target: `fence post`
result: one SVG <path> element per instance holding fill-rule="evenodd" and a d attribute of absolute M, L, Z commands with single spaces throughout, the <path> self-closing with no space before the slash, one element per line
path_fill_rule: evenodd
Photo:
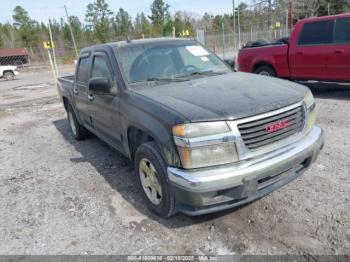
<path fill-rule="evenodd" d="M 289 17 L 288 19 L 289 15 L 288 8 L 286 11 L 286 33 L 285 37 L 288 37 L 289 31 L 288 33 L 289 29 L 288 31 L 289 25 Z"/>
<path fill-rule="evenodd" d="M 223 44 L 222 42 L 223 54 L 223 59 L 225 59 L 225 30 L 224 23 L 222 23 L 222 38 Z"/>
<path fill-rule="evenodd" d="M 250 30 L 251 28 L 250 33 L 250 41 L 254 40 L 253 39 L 253 29 L 251 25 Z"/>

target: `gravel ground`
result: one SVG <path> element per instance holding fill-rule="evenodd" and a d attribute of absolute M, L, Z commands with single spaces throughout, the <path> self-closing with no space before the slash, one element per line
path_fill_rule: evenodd
<path fill-rule="evenodd" d="M 350 254 L 350 248 L 350 130 L 349 106 L 350 102 L 350 89 L 319 88 L 313 89 L 317 99 L 318 124 L 325 130 L 326 144 L 316 163 L 298 179 L 260 200 L 239 209 L 198 217 L 175 216 L 170 219 L 160 219 L 146 209 L 141 199 L 139 190 L 135 185 L 132 167 L 130 162 L 96 137 L 77 143 L 71 136 L 63 108 L 57 98 L 57 91 L 48 72 L 23 73 L 18 80 L 10 82 L 0 81 L 0 254 L 236 254 Z M 69 73 L 73 69 L 63 69 L 62 73 Z"/>

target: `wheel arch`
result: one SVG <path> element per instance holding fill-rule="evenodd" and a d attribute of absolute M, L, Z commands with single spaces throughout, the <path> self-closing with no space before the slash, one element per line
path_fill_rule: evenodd
<path fill-rule="evenodd" d="M 5 69 L 2 73 L 2 77 L 6 77 L 5 76 L 6 73 L 10 73 L 14 76 L 15 76 L 14 71 L 10 69 Z"/>
<path fill-rule="evenodd" d="M 277 76 L 277 72 L 275 68 L 271 62 L 264 61 L 260 61 L 262 62 L 259 62 L 253 65 L 252 72 L 254 72 L 259 68 L 265 66 L 267 66 L 274 70 L 274 71 L 276 74 Z"/>
<path fill-rule="evenodd" d="M 159 142 L 153 137 L 155 136 L 151 134 L 138 127 L 132 125 L 128 127 L 127 132 L 127 138 L 128 142 L 127 143 L 129 151 L 130 159 L 134 160 L 136 151 L 139 146 L 144 143 L 154 141 L 156 142 L 159 147 Z"/>

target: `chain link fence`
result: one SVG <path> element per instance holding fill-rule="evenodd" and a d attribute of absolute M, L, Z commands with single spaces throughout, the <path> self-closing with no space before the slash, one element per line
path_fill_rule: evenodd
<path fill-rule="evenodd" d="M 226 29 L 218 31 L 211 31 L 197 30 L 196 36 L 197 40 L 221 57 L 225 59 L 233 59 L 236 55 L 239 49 L 247 43 L 251 41 L 264 40 L 271 41 L 290 36 L 290 29 L 282 28 L 278 29 L 264 30 L 255 30 L 236 32 L 235 33 L 230 29 Z"/>

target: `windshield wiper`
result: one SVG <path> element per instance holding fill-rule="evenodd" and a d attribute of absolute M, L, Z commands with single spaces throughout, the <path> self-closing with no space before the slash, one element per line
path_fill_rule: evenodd
<path fill-rule="evenodd" d="M 152 78 L 148 78 L 143 80 L 133 81 L 132 83 L 149 82 L 179 82 L 188 81 L 191 79 L 183 78 L 177 78 L 179 77 L 171 78 L 166 78 L 150 77 Z"/>
<path fill-rule="evenodd" d="M 146 79 L 147 82 L 154 81 L 159 81 L 172 82 L 176 82 L 189 81 L 189 79 L 183 78 L 173 77 L 175 78 L 161 78 L 154 77 Z"/>
<path fill-rule="evenodd" d="M 217 71 L 210 70 L 206 71 L 197 71 L 193 72 L 189 75 L 187 76 L 202 76 L 202 75 L 206 76 L 221 75 L 226 73 L 226 71 Z"/>

